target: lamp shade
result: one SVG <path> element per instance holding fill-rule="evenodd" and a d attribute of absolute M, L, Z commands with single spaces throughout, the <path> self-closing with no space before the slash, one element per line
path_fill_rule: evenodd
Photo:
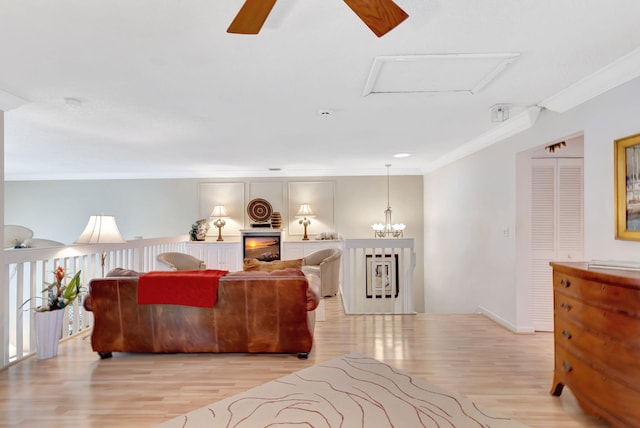
<path fill-rule="evenodd" d="M 210 217 L 219 217 L 217 218 L 223 217 L 227 217 L 228 215 L 225 209 L 224 205 L 216 205 L 210 215 Z"/>
<path fill-rule="evenodd" d="M 311 208 L 309 204 L 305 203 L 302 203 L 300 207 L 298 213 L 295 215 L 298 217 L 313 217 L 314 215 Z"/>
<path fill-rule="evenodd" d="M 75 243 L 80 244 L 94 244 L 117 243 L 121 243 L 125 242 L 118 229 L 114 216 L 108 215 L 91 215 L 87 225 L 81 235 L 76 239 Z"/>

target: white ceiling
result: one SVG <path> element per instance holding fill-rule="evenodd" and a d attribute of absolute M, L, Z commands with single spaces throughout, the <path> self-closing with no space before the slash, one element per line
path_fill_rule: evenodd
<path fill-rule="evenodd" d="M 378 39 L 341 0 L 278 0 L 259 35 L 227 34 L 226 29 L 244 0 L 4 0 L 0 2 L 0 89 L 27 102 L 5 114 L 5 176 L 6 180 L 39 179 L 365 175 L 386 173 L 385 164 L 392 163 L 391 174 L 419 174 L 470 148 L 490 143 L 487 135 L 502 135 L 493 128 L 506 125 L 490 121 L 490 106 L 509 103 L 512 118 L 640 47 L 640 0 L 395 0 L 411 16 L 388 34 Z M 426 89 L 437 83 L 446 88 L 469 77 L 443 63 L 384 75 L 384 84 L 403 92 L 363 94 L 376 57 L 487 53 L 520 55 L 479 92 L 423 92 L 422 73 L 432 72 Z M 397 160 L 390 156 L 401 151 L 413 156 Z"/>

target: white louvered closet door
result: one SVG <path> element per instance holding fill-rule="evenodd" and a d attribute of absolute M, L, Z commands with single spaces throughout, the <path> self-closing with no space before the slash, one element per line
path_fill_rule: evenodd
<path fill-rule="evenodd" d="M 546 158 L 544 159 L 532 159 L 532 201 L 531 272 L 533 328 L 537 331 L 553 331 L 553 305 L 552 272 L 549 261 L 579 261 L 583 259 L 583 223 L 583 158 Z"/>

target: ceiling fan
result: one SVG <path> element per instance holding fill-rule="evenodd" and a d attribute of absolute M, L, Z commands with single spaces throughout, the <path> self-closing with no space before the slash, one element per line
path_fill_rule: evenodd
<path fill-rule="evenodd" d="M 344 0 L 347 4 L 370 29 L 379 37 L 383 36 L 394 28 L 407 18 L 409 15 L 391 0 Z M 227 30 L 228 33 L 247 34 L 258 34 L 277 0 L 245 0 L 245 2 Z"/>

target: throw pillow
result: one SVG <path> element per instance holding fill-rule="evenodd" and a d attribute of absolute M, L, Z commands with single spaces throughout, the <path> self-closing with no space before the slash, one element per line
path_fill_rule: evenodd
<path fill-rule="evenodd" d="M 260 271 L 271 272 L 275 270 L 280 270 L 288 268 L 301 269 L 302 267 L 302 259 L 288 260 L 278 260 L 269 262 L 246 258 L 243 263 L 243 271 Z"/>
<path fill-rule="evenodd" d="M 141 274 L 140 273 L 136 271 L 122 268 L 114 268 L 107 273 L 106 277 L 137 277 Z"/>

